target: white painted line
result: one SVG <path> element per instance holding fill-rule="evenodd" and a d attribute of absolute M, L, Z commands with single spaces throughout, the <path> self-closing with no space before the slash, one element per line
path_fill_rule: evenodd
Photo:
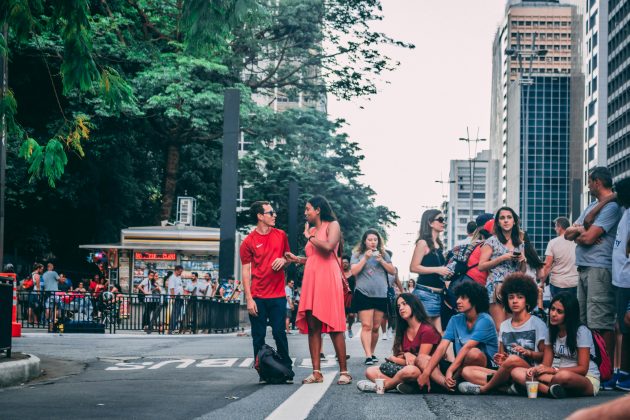
<path fill-rule="evenodd" d="M 336 378 L 338 371 L 326 371 L 324 374 L 324 382 L 315 384 L 304 384 L 294 393 L 271 413 L 265 420 L 299 420 L 306 419 L 312 409 L 323 396 L 334 380 Z"/>
<path fill-rule="evenodd" d="M 251 366 L 254 361 L 254 358 L 246 358 L 239 366 L 239 367 L 243 367 L 248 368 Z"/>

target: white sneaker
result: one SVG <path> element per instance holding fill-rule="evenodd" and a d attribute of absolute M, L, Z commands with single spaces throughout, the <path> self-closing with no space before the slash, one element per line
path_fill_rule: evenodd
<path fill-rule="evenodd" d="M 360 391 L 365 392 L 376 392 L 376 384 L 373 382 L 369 380 L 361 380 L 357 382 L 357 387 Z"/>
<path fill-rule="evenodd" d="M 458 386 L 458 390 L 463 394 L 472 395 L 476 395 L 480 394 L 480 386 L 472 383 L 464 381 L 465 382 L 461 382 Z"/>
<path fill-rule="evenodd" d="M 392 337 L 392 330 L 390 329 L 388 329 L 386 334 L 387 334 L 388 339 L 390 339 L 391 341 Z"/>
<path fill-rule="evenodd" d="M 388 335 L 389 334 L 385 333 L 383 334 L 381 339 L 384 340 L 388 340 L 389 338 L 388 339 Z"/>

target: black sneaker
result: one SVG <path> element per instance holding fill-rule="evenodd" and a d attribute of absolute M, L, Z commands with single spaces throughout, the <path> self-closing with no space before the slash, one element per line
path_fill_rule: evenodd
<path fill-rule="evenodd" d="M 366 357 L 364 364 L 369 366 L 374 365 L 374 361 L 373 358 L 369 357 L 367 359 Z"/>
<path fill-rule="evenodd" d="M 379 359 L 374 355 L 371 356 L 371 357 L 374 362 L 374 363 L 378 363 L 379 361 Z"/>
<path fill-rule="evenodd" d="M 267 381 L 261 377 L 259 377 L 259 384 L 267 384 Z"/>
<path fill-rule="evenodd" d="M 422 391 L 416 382 L 402 382 L 396 386 L 397 391 L 402 394 L 420 394 Z"/>
<path fill-rule="evenodd" d="M 566 398 L 567 394 L 566 390 L 559 384 L 554 384 L 549 387 L 549 393 L 553 398 L 558 399 Z"/>
<path fill-rule="evenodd" d="M 347 354 L 346 356 L 346 360 L 348 360 L 350 357 L 351 356 Z M 336 361 L 340 361 L 339 360 L 338 356 L 335 356 Z"/>

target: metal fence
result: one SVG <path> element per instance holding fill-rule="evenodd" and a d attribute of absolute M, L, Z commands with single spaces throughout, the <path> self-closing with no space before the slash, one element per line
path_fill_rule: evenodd
<path fill-rule="evenodd" d="M 89 293 L 65 292 L 18 292 L 18 320 L 24 328 L 45 328 L 50 332 L 89 332 L 144 331 L 148 333 L 171 334 L 192 333 L 190 334 L 236 331 L 239 326 L 239 302 L 186 296 L 148 295 L 147 296 L 116 294 L 105 292 L 95 295 Z"/>

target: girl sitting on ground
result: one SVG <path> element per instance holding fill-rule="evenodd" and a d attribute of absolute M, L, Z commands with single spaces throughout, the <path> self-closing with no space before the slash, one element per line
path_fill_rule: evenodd
<path fill-rule="evenodd" d="M 511 373 L 517 367 L 529 368 L 540 363 L 543 359 L 544 341 L 547 336 L 547 327 L 541 319 L 530 314 L 531 309 L 536 306 L 538 295 L 537 285 L 531 277 L 522 273 L 512 273 L 505 278 L 501 292 L 502 301 L 507 312 L 512 316 L 501 324 L 499 335 L 499 350 L 492 359 L 499 367 L 497 371 L 479 366 L 468 366 L 463 369 L 462 376 L 467 381 L 459 384 L 458 389 L 465 394 L 484 394 L 501 388 L 509 393 L 516 393 L 515 389 L 505 387 L 511 380 Z"/>
<path fill-rule="evenodd" d="M 430 355 L 441 340 L 441 336 L 432 324 L 420 300 L 411 293 L 401 293 L 396 300 L 397 313 L 396 332 L 392 351 L 393 355 L 389 357 L 378 367 L 374 366 L 367 369 L 365 374 L 368 380 L 359 381 L 356 386 L 363 392 L 376 392 L 375 379 L 383 378 L 385 391 L 394 389 L 401 383 L 415 381 L 420 374 L 420 370 L 414 365 L 416 357 L 420 354 Z"/>
<path fill-rule="evenodd" d="M 538 393 L 556 398 L 563 398 L 567 396 L 595 396 L 599 392 L 600 384 L 600 374 L 598 366 L 593 360 L 596 354 L 591 331 L 580 322 L 579 305 L 575 296 L 568 292 L 561 292 L 552 299 L 549 316 L 549 332 L 545 342 L 544 354 L 542 364 L 529 368 L 517 368 L 512 371 L 512 377 L 514 381 L 524 387 L 527 381 L 535 380 L 539 382 Z"/>

